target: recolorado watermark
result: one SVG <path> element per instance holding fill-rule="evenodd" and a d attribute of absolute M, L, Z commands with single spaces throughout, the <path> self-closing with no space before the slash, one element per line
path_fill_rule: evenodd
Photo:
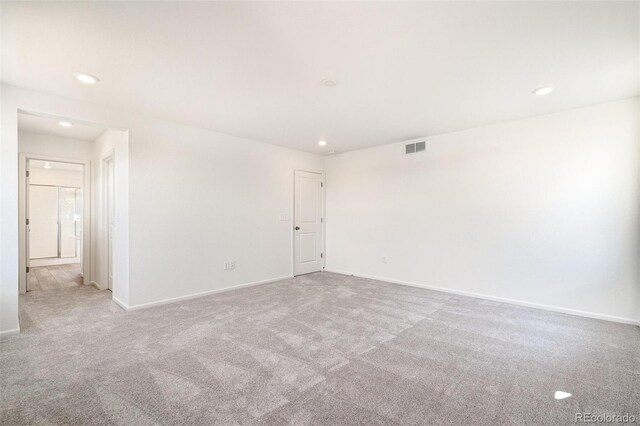
<path fill-rule="evenodd" d="M 575 423 L 587 423 L 604 424 L 608 423 L 627 424 L 634 424 L 638 422 L 638 416 L 627 413 L 623 414 L 612 414 L 580 413 L 575 413 Z"/>

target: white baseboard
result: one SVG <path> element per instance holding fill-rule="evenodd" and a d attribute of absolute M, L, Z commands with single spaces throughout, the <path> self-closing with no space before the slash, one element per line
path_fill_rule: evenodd
<path fill-rule="evenodd" d="M 112 300 L 123 309 L 126 311 L 130 310 L 130 307 L 126 304 L 114 296 L 112 294 Z"/>
<path fill-rule="evenodd" d="M 459 295 L 506 303 L 521 306 L 556 312 L 578 316 L 591 318 L 615 322 L 640 326 L 640 321 L 634 319 L 609 315 L 590 312 L 531 302 L 471 292 L 411 282 L 363 274 L 352 273 L 344 271 L 332 270 L 326 270 L 326 272 L 331 272 L 343 275 L 352 275 L 358 277 L 401 285 L 421 288 Z"/>
<path fill-rule="evenodd" d="M 292 278 L 292 275 L 288 275 L 259 281 L 236 285 L 234 286 L 197 293 L 151 302 L 130 306 L 126 304 L 114 297 L 112 297 L 115 303 L 116 303 L 124 309 L 128 311 L 143 309 L 161 305 L 173 303 L 188 300 L 202 297 L 214 294 L 226 292 L 239 289 L 266 284 Z"/>
<path fill-rule="evenodd" d="M 95 287 L 99 290 L 105 290 L 106 288 L 102 286 L 98 283 L 94 281 L 92 281 L 88 284 L 91 285 L 93 285 Z"/>
<path fill-rule="evenodd" d="M 9 330 L 1 331 L 0 332 L 0 340 L 2 340 L 5 338 L 7 338 L 14 335 L 18 335 L 20 333 L 20 329 L 18 328 Z"/>

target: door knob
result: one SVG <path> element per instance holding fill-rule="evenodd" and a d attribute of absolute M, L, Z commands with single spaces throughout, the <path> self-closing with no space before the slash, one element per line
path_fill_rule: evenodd
<path fill-rule="evenodd" d="M 299 230 L 300 228 L 301 227 L 297 226 L 296 225 L 295 230 Z"/>

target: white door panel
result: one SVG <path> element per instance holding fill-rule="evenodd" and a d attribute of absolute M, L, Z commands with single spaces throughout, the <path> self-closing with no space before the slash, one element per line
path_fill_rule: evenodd
<path fill-rule="evenodd" d="M 314 177 L 311 178 L 300 175 L 299 182 L 300 189 L 299 194 L 300 198 L 299 209 L 299 223 L 310 224 L 315 224 L 318 220 L 318 198 L 319 192 L 318 179 Z"/>
<path fill-rule="evenodd" d="M 59 189 L 60 197 L 59 201 L 60 211 L 60 257 L 65 258 L 73 258 L 77 257 L 76 222 L 76 196 L 77 188 L 72 188 L 62 187 Z"/>
<path fill-rule="evenodd" d="M 294 218 L 294 275 L 297 275 L 320 271 L 323 265 L 322 249 L 323 245 L 323 223 L 322 218 L 323 192 L 322 175 L 318 173 L 299 171 L 295 171 Z"/>
<path fill-rule="evenodd" d="M 29 259 L 58 257 L 58 188 L 54 186 L 31 185 L 29 189 L 29 237 Z"/>
<path fill-rule="evenodd" d="M 317 255 L 318 235 L 315 233 L 299 233 L 300 250 L 300 254 L 299 263 L 306 263 L 313 262 L 317 261 Z"/>

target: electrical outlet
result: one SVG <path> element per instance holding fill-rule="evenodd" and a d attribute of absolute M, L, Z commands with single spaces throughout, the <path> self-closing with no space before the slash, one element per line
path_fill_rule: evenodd
<path fill-rule="evenodd" d="M 236 268 L 236 262 L 235 260 L 233 261 L 224 261 L 224 270 L 232 270 Z"/>
<path fill-rule="evenodd" d="M 236 262 L 235 260 L 233 261 L 228 262 L 230 263 L 230 269 L 235 269 L 236 267 Z"/>

